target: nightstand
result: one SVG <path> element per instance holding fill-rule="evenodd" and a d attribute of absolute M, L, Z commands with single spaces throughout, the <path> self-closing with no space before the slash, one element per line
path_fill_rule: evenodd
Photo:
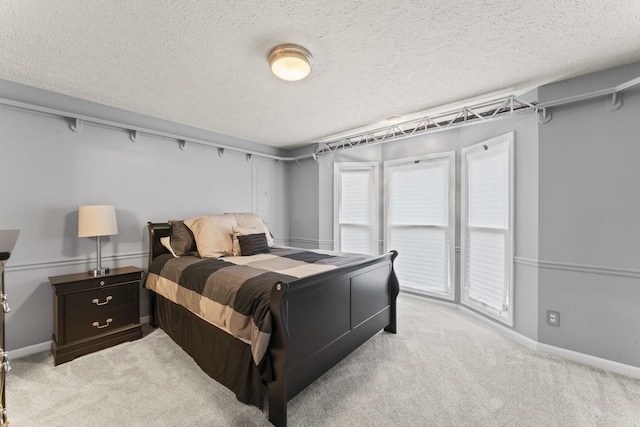
<path fill-rule="evenodd" d="M 96 277 L 83 273 L 49 277 L 54 293 L 54 330 L 51 347 L 55 365 L 69 361 L 77 357 L 124 342 L 142 338 L 139 310 L 139 291 L 143 270 L 133 267 L 111 269 L 110 273 L 104 276 Z"/>

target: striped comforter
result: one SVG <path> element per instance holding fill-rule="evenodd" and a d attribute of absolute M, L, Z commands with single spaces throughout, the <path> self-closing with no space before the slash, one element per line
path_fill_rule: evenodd
<path fill-rule="evenodd" d="M 270 253 L 249 256 L 227 257 L 216 259 L 204 259 L 193 256 L 186 256 L 175 258 L 168 254 L 160 255 L 153 261 L 145 282 L 145 287 L 182 306 L 212 324 L 251 345 L 253 361 L 259 366 L 268 347 L 272 329 L 269 305 L 271 289 L 278 280 L 288 282 L 327 271 L 365 259 L 365 255 L 331 253 L 326 251 L 310 250 L 282 247 L 272 247 Z"/>

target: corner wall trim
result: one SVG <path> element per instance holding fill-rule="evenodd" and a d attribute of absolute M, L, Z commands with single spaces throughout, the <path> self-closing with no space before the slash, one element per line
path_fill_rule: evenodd
<path fill-rule="evenodd" d="M 514 257 L 513 259 L 515 264 L 516 264 L 537 268 L 539 268 L 540 265 L 538 260 L 536 259 L 529 258 L 523 257 Z"/>

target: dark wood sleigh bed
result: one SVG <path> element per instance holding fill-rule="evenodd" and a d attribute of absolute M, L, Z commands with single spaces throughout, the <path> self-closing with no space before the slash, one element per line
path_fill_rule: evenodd
<path fill-rule="evenodd" d="M 272 331 L 265 360 L 268 365 L 261 373 L 251 357 L 251 347 L 183 307 L 150 290 L 151 325 L 160 327 L 194 359 L 204 372 L 234 392 L 239 400 L 263 408 L 265 384 L 267 388 L 269 421 L 277 426 L 287 426 L 287 402 L 358 347 L 381 330 L 396 334 L 396 299 L 400 288 L 392 265 L 398 253 L 393 251 L 385 255 L 373 257 L 318 274 L 288 282 L 278 281 L 272 285 L 269 300 L 272 323 Z M 159 241 L 170 234 L 169 223 L 149 223 L 149 265 L 168 251 Z"/>

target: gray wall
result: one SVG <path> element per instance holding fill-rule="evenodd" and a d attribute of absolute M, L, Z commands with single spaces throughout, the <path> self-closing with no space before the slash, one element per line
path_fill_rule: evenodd
<path fill-rule="evenodd" d="M 540 266 L 539 289 L 539 342 L 635 366 L 640 366 L 640 222 L 640 167 L 640 127 L 639 123 L 640 95 L 637 91 L 623 94 L 623 106 L 615 111 L 609 111 L 610 100 L 605 98 L 553 108 L 551 122 L 539 125 L 540 146 L 539 251 Z M 617 85 L 640 76 L 640 63 L 542 87 L 539 91 L 540 102 L 596 91 Z M 547 308 L 561 312 L 560 328 L 548 326 L 545 318 Z"/>
<path fill-rule="evenodd" d="M 316 165 L 313 160 L 301 160 L 303 161 L 287 163 L 286 167 L 287 171 L 287 178 L 289 185 L 289 197 L 290 201 L 289 210 L 289 243 L 294 246 L 305 248 L 318 248 L 319 234 L 318 221 L 319 205 L 319 178 Z"/>
<path fill-rule="evenodd" d="M 185 151 L 180 150 L 176 141 L 140 134 L 137 143 L 132 142 L 125 130 L 85 123 L 82 133 L 71 132 L 68 121 L 60 117 L 0 106 L 0 180 L 3 184 L 0 212 L 0 229 L 21 229 L 21 234 L 5 272 L 6 288 L 12 310 L 6 319 L 6 343 L 8 350 L 50 342 L 52 331 L 52 291 L 48 276 L 80 272 L 95 266 L 95 239 L 77 237 L 77 206 L 88 204 L 113 204 L 116 208 L 119 234 L 102 240 L 103 265 L 113 267 L 131 265 L 146 268 L 148 245 L 146 222 L 234 211 L 255 211 L 263 217 L 279 242 L 288 243 L 288 185 L 286 177 L 286 165 L 255 156 L 248 163 L 244 155 L 227 150 L 221 159 L 215 149 L 188 144 Z M 148 314 L 146 291 L 142 293 L 141 315 Z"/>

